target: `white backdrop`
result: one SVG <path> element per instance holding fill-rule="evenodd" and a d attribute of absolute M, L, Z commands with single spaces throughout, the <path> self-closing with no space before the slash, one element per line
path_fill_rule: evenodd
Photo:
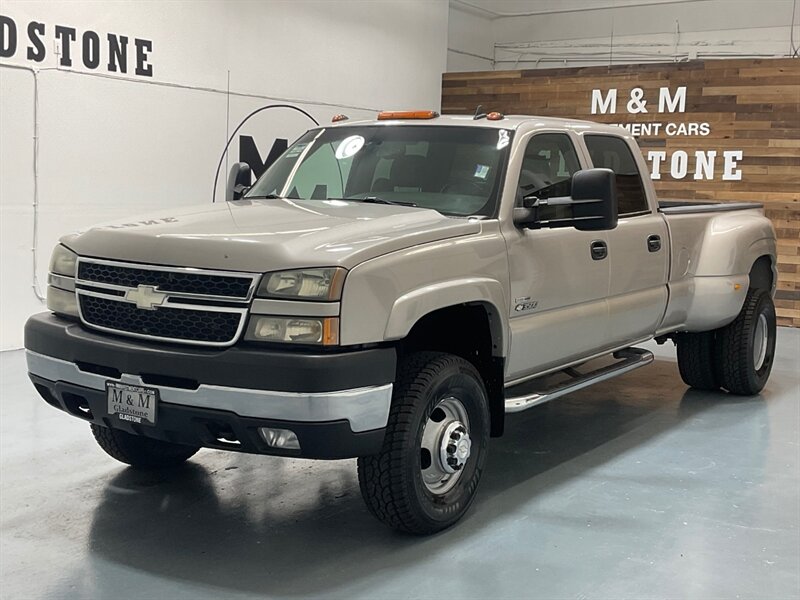
<path fill-rule="evenodd" d="M 377 109 L 440 107 L 440 80 L 446 58 L 447 4 L 442 0 L 383 0 L 379 2 L 277 1 L 253 3 L 222 1 L 188 2 L 18 2 L 7 0 L 0 5 L 0 14 L 15 20 L 19 45 L 14 56 L 0 59 L 0 64 L 38 69 L 38 280 L 43 291 L 50 249 L 60 235 L 108 220 L 171 206 L 210 202 L 215 168 L 228 133 L 254 108 L 286 99 L 325 122 L 340 111 L 352 117 L 372 117 Z M 33 290 L 34 118 L 34 75 L 29 71 L 0 67 L 0 350 L 21 347 L 24 319 L 43 309 Z M 101 67 L 91 72 L 81 62 L 81 36 L 85 30 L 97 31 L 102 43 L 108 33 L 153 40 L 148 58 L 153 77 L 134 75 L 135 51 L 129 46 L 128 74 L 107 73 L 105 44 L 101 43 Z M 253 136 L 264 159 L 276 137 L 292 140 L 313 124 L 297 112 L 271 110 L 254 117 L 241 133 Z M 56 64 L 54 25 L 73 26 L 77 31 L 69 70 Z M 28 22 L 45 23 L 45 61 L 38 63 L 26 59 Z M 238 160 L 238 141 L 232 143 L 229 164 Z M 226 175 L 223 165 L 217 196 L 222 197 Z M 226 93 L 229 70 L 231 95 Z"/>

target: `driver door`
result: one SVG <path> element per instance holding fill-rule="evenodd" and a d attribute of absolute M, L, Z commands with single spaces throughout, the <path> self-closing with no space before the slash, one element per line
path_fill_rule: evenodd
<path fill-rule="evenodd" d="M 505 232 L 509 257 L 511 297 L 510 323 L 511 331 L 511 349 L 506 375 L 507 381 L 513 381 L 595 353 L 603 347 L 608 318 L 609 262 L 607 255 L 601 259 L 591 248 L 608 244 L 606 232 L 583 232 L 573 228 L 541 229 L 514 228 Z M 550 197 L 570 195 L 572 175 L 582 168 L 571 132 L 542 132 L 532 136 L 527 143 L 519 172 L 517 202 L 521 205 L 523 196 Z M 551 212 L 543 218 L 556 219 L 564 215 L 557 214 L 562 207 L 546 207 Z"/>

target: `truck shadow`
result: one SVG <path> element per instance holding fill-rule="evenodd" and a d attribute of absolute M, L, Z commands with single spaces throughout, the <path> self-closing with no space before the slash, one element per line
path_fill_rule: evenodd
<path fill-rule="evenodd" d="M 150 474 L 123 469 L 106 485 L 93 517 L 89 540 L 96 597 L 114 596 L 120 583 L 107 573 L 105 560 L 148 574 L 235 591 L 281 595 L 334 594 L 342 588 L 367 593 L 385 567 L 400 569 L 445 556 L 457 543 L 475 543 L 476 537 L 543 492 L 587 476 L 594 470 L 721 404 L 746 403 L 750 411 L 764 411 L 763 399 L 693 392 L 679 383 L 674 362 L 656 361 L 653 366 L 508 418 L 506 436 L 493 441 L 476 503 L 461 524 L 434 537 L 418 538 L 390 532 L 369 515 L 360 498 L 353 461 L 317 462 L 205 452 L 187 466 L 172 472 Z M 765 432 L 754 450 L 764 452 L 768 436 Z M 647 478 L 661 477 L 656 467 Z M 618 527 L 634 526 L 621 520 Z M 713 418 L 704 427 L 714 428 Z"/>

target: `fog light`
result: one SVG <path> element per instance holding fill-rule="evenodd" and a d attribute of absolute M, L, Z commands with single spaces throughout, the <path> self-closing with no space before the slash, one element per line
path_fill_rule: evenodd
<path fill-rule="evenodd" d="M 300 443 L 295 433 L 291 430 L 274 428 L 261 427 L 258 431 L 263 440 L 270 446 L 274 448 L 296 450 L 300 450 Z"/>

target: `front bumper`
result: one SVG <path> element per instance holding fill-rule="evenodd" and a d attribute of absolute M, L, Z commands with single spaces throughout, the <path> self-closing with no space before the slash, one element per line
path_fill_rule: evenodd
<path fill-rule="evenodd" d="M 57 408 L 97 424 L 168 441 L 222 449 L 313 458 L 341 458 L 371 454 L 380 450 L 390 407 L 396 359 L 394 349 L 384 348 L 329 354 L 313 354 L 243 347 L 212 349 L 135 342 L 127 339 L 88 331 L 78 324 L 47 313 L 33 316 L 24 327 L 29 376 L 44 399 Z M 127 423 L 107 414 L 105 385 L 107 380 L 159 388 L 160 400 L 157 427 Z M 269 447 L 258 435 L 258 427 L 274 427 L 294 430 L 300 443 L 300 452 Z"/>

